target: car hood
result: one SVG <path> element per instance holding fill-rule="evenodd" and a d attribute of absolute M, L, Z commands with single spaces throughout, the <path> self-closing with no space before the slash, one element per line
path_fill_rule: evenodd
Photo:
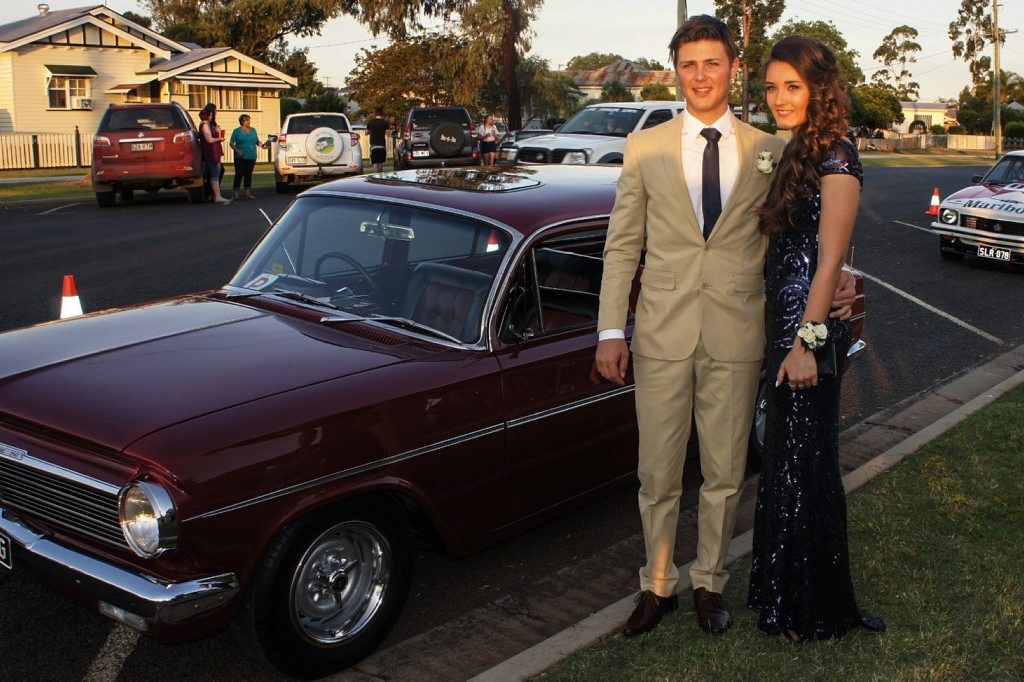
<path fill-rule="evenodd" d="M 401 348 L 375 346 L 335 329 L 325 329 L 278 314 L 271 314 L 228 301 L 190 296 L 20 329 L 0 335 L 0 413 L 118 450 L 154 431 L 209 413 L 320 382 L 389 365 L 403 360 Z"/>
<path fill-rule="evenodd" d="M 967 208 L 990 212 L 995 217 L 1003 216 L 1018 221 L 1024 220 L 1024 183 L 1014 183 L 1003 185 L 979 184 L 965 188 L 949 196 L 941 203 L 942 207 L 961 209 Z"/>
<path fill-rule="evenodd" d="M 536 147 L 550 149 L 579 149 L 613 141 L 624 141 L 624 137 L 593 134 L 552 133 L 528 138 L 517 143 L 519 148 Z"/>

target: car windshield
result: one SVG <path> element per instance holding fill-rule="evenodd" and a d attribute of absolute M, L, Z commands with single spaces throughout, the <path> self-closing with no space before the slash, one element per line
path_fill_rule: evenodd
<path fill-rule="evenodd" d="M 1024 183 L 1024 156 L 1012 156 L 1006 155 L 998 163 L 989 170 L 982 180 L 983 183 L 996 184 Z"/>
<path fill-rule="evenodd" d="M 294 117 L 289 120 L 287 133 L 292 134 L 307 134 L 320 127 L 328 127 L 338 132 L 350 132 L 345 118 L 337 116 L 324 115 L 326 116 L 304 116 Z"/>
<path fill-rule="evenodd" d="M 461 109 L 424 109 L 422 110 L 415 110 L 412 114 L 412 123 L 415 128 L 432 128 L 442 123 L 449 122 L 464 126 L 468 126 L 469 120 L 465 111 Z"/>
<path fill-rule="evenodd" d="M 508 234 L 492 225 L 456 214 L 376 201 L 308 195 L 296 200 L 245 262 L 230 283 L 244 295 L 260 294 L 286 299 L 322 309 L 325 324 L 339 324 L 357 319 L 366 319 L 462 343 L 474 343 L 481 337 L 484 305 L 501 262 L 511 241 Z"/>
<path fill-rule="evenodd" d="M 108 112 L 101 130 L 105 132 L 114 132 L 128 130 L 163 130 L 184 127 L 173 109 L 165 108 L 131 108 L 129 109 L 113 109 Z"/>
<path fill-rule="evenodd" d="M 557 133 L 593 134 L 625 137 L 628 133 L 633 131 L 642 113 L 640 109 L 630 108 L 592 107 L 585 108 L 577 113 L 558 129 Z"/>

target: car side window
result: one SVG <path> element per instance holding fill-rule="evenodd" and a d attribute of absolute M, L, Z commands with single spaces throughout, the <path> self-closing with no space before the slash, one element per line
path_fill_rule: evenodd
<path fill-rule="evenodd" d="M 670 120 L 674 117 L 670 109 L 659 109 L 651 112 L 643 124 L 643 129 L 650 128 Z"/>
<path fill-rule="evenodd" d="M 530 250 L 517 273 L 508 297 L 501 332 L 502 340 L 508 343 L 596 325 L 599 305 L 599 296 L 603 265 L 601 254 L 603 232 L 598 241 L 580 233 L 570 240 L 563 236 L 543 241 Z"/>

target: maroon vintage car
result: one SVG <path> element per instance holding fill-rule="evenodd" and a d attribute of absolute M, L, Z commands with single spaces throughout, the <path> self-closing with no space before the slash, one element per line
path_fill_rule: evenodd
<path fill-rule="evenodd" d="M 419 542 L 461 555 L 491 544 L 617 487 L 635 482 L 635 427 L 632 389 L 599 380 L 593 367 L 602 249 L 619 168 L 542 166 L 525 169 L 422 169 L 335 181 L 300 194 L 225 288 L 0 334 L 0 562 L 6 569 L 29 569 L 121 622 L 165 639 L 197 636 L 232 623 L 259 655 L 288 675 L 320 676 L 357 662 L 382 640 L 402 610 Z"/>

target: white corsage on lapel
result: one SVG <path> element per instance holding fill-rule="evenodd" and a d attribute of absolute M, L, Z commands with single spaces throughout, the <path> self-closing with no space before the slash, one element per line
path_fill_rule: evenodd
<path fill-rule="evenodd" d="M 758 152 L 755 164 L 755 168 L 762 173 L 767 174 L 772 173 L 776 165 L 772 153 L 766 149 L 762 151 Z"/>

